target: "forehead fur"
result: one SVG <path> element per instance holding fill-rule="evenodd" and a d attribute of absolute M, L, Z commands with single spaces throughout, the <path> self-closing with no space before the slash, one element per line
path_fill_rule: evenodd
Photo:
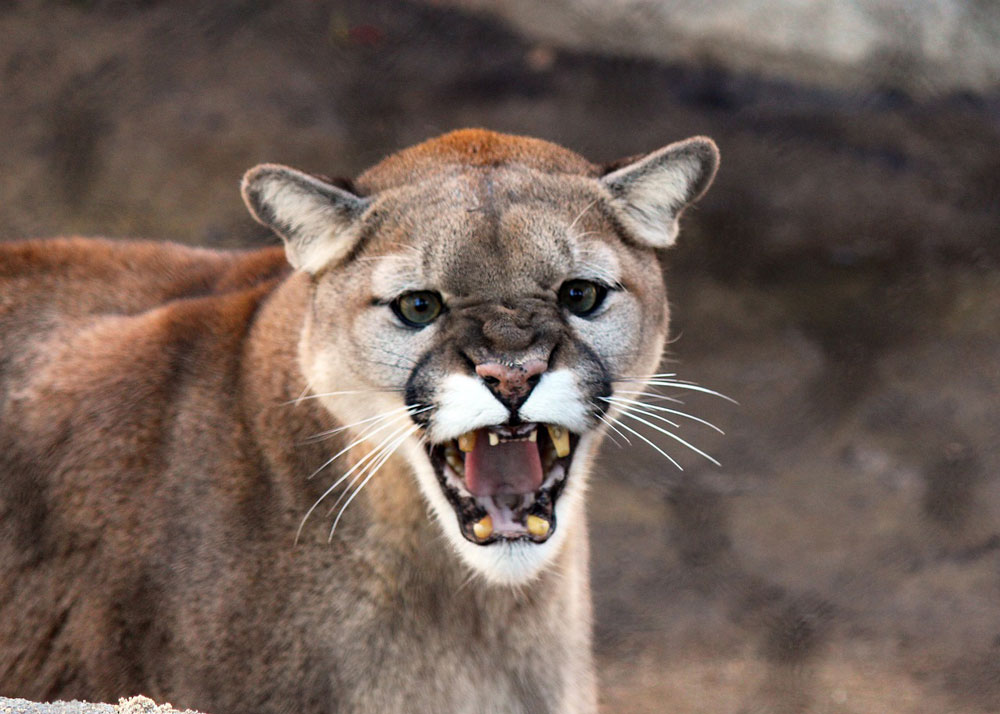
<path fill-rule="evenodd" d="M 420 182 L 436 175 L 447 174 L 463 168 L 521 166 L 546 173 L 597 176 L 599 168 L 574 152 L 549 142 L 533 138 L 503 134 L 480 129 L 463 129 L 446 134 L 391 155 L 361 175 L 355 184 L 363 193 L 368 194 L 410 183 Z"/>
<path fill-rule="evenodd" d="M 599 186 L 593 179 L 576 175 L 545 173 L 518 165 L 460 168 L 435 180 L 406 184 L 379 194 L 374 205 L 378 229 L 369 231 L 369 238 L 362 252 L 368 260 L 379 255 L 399 254 L 402 259 L 393 261 L 392 279 L 376 281 L 378 293 L 388 294 L 400 291 L 382 288 L 387 285 L 431 287 L 453 296 L 476 295 L 500 298 L 551 290 L 573 273 L 580 272 L 578 261 L 588 263 L 588 275 L 595 275 L 595 264 L 605 271 L 613 270 L 595 255 L 575 256 L 592 242 L 619 242 L 615 229 L 599 205 Z"/>

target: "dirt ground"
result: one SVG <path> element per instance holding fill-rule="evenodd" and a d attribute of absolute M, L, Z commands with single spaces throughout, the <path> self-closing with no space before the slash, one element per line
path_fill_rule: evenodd
<path fill-rule="evenodd" d="M 688 421 L 680 433 L 721 461 L 721 469 L 675 444 L 682 473 L 641 443 L 608 446 L 591 499 L 598 654 L 603 712 L 931 714 L 1000 712 L 1000 96 L 963 93 L 916 100 L 894 86 L 854 95 L 731 73 L 697 63 L 669 65 L 560 51 L 534 44 L 489 21 L 435 6 L 394 0 L 271 3 L 227 2 L 30 2 L 0 5 L 0 240 L 73 233 L 158 238 L 211 246 L 260 245 L 274 240 L 247 216 L 236 191 L 241 172 L 258 161 L 277 161 L 327 175 L 352 175 L 386 153 L 455 127 L 480 126 L 554 139 L 598 161 L 638 153 L 696 133 L 715 137 L 724 159 L 716 186 L 686 220 L 680 246 L 666 257 L 676 338 L 663 367 L 731 396 L 738 406 L 707 395 L 682 395 L 691 411 L 725 429 L 725 436 Z"/>

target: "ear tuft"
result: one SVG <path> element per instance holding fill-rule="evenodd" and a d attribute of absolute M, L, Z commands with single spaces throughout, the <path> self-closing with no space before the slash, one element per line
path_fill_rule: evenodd
<path fill-rule="evenodd" d="M 262 164 L 251 169 L 244 175 L 241 185 L 241 194 L 252 216 L 259 222 L 269 227 L 284 240 L 288 261 L 296 268 L 312 273 L 345 257 L 358 239 L 358 222 L 368 205 L 369 201 L 319 179 L 291 168 L 274 164 Z"/>
<path fill-rule="evenodd" d="M 694 137 L 667 146 L 614 170 L 600 179 L 612 195 L 612 203 L 623 223 L 637 240 L 653 248 L 669 248 L 675 241 L 679 230 L 678 219 L 682 211 L 706 192 L 715 176 L 719 161 L 719 153 L 716 144 L 708 137 Z"/>

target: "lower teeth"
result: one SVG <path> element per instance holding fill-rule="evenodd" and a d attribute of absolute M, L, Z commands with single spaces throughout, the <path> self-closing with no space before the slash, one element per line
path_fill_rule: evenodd
<path fill-rule="evenodd" d="M 461 456 L 452 447 L 446 448 L 445 457 L 447 462 L 456 473 L 461 476 L 464 476 L 464 462 Z"/>
<path fill-rule="evenodd" d="M 546 536 L 550 529 L 550 522 L 543 518 L 535 515 L 528 515 L 526 521 L 526 525 L 529 533 L 535 536 L 540 537 Z"/>
<path fill-rule="evenodd" d="M 473 531 L 476 537 L 481 540 L 485 540 L 491 536 L 493 532 L 493 525 L 492 518 L 488 515 L 487 515 L 473 525 Z"/>
<path fill-rule="evenodd" d="M 557 461 L 569 452 L 569 434 L 565 428 L 545 425 L 550 438 L 537 442 L 537 429 L 519 439 L 504 439 L 504 441 L 523 440 L 537 443 L 542 468 L 545 475 L 540 491 L 532 494 L 499 494 L 477 498 L 468 493 L 465 482 L 465 455 L 475 448 L 475 431 L 464 434 L 458 439 L 444 445 L 443 452 L 444 459 L 449 468 L 443 475 L 449 488 L 456 490 L 459 495 L 477 500 L 481 513 L 485 510 L 493 511 L 500 521 L 495 523 L 493 517 L 488 513 L 471 525 L 472 534 L 477 541 L 484 543 L 498 534 L 502 537 L 514 537 L 527 534 L 537 539 L 544 539 L 551 533 L 552 523 L 543 516 L 525 513 L 550 489 L 566 475 L 565 468 Z M 501 440 L 495 433 L 486 431 L 491 446 L 497 445 Z"/>

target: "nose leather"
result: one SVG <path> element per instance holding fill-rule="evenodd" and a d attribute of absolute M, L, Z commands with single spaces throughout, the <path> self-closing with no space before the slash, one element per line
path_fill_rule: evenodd
<path fill-rule="evenodd" d="M 533 379 L 546 371 L 548 365 L 545 360 L 537 359 L 530 359 L 520 363 L 485 362 L 476 366 L 476 373 L 483 379 L 494 394 L 509 408 L 513 409 L 520 405 L 529 395 L 537 380 Z"/>

